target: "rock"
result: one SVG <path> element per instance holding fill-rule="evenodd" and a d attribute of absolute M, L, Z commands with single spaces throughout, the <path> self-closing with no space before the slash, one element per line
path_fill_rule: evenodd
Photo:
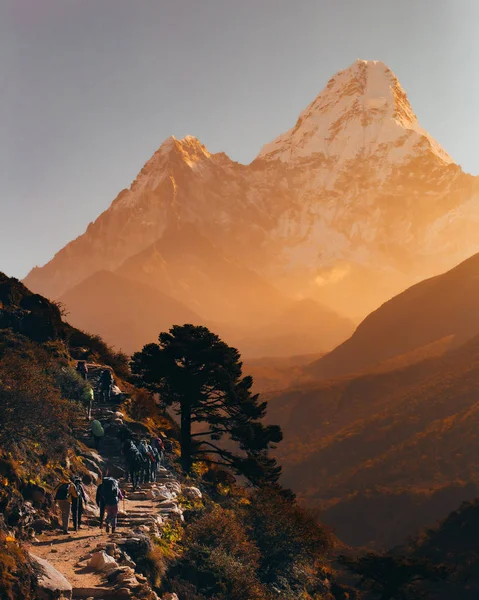
<path fill-rule="evenodd" d="M 183 492 L 186 497 L 190 499 L 202 499 L 202 494 L 200 490 L 198 488 L 194 487 L 187 487 L 183 489 Z"/>
<path fill-rule="evenodd" d="M 111 570 L 114 568 L 118 568 L 118 565 L 113 557 L 103 551 L 99 551 L 94 553 L 89 562 L 87 566 L 97 572 L 103 572 Z"/>
<path fill-rule="evenodd" d="M 36 533 L 41 533 L 50 527 L 51 523 L 47 520 L 43 518 L 37 518 L 32 522 L 31 526 L 35 532 Z"/>
<path fill-rule="evenodd" d="M 177 494 L 181 494 L 181 487 L 179 483 L 175 480 L 168 482 L 166 485 L 169 490 L 172 491 L 176 492 Z"/>
<path fill-rule="evenodd" d="M 38 587 L 37 598 L 40 600 L 52 600 L 60 598 L 68 599 L 72 599 L 72 586 L 64 576 L 47 561 L 32 554 L 30 554 L 31 559 L 38 568 L 39 572 L 38 579 Z"/>
<path fill-rule="evenodd" d="M 178 505 L 176 501 L 172 500 L 167 500 L 165 501 L 161 501 L 158 506 L 160 510 L 167 509 L 176 508 Z"/>
<path fill-rule="evenodd" d="M 179 599 L 176 593 L 167 593 L 162 596 L 161 600 L 179 600 Z"/>
<path fill-rule="evenodd" d="M 126 552 L 124 554 L 123 552 L 122 565 L 135 569 L 136 568 L 136 564 Z"/>
<path fill-rule="evenodd" d="M 108 468 L 108 476 L 113 477 L 116 479 L 120 479 L 120 478 L 124 477 L 125 473 L 124 469 L 121 468 L 115 465 L 110 465 Z"/>
<path fill-rule="evenodd" d="M 123 566 L 110 572 L 107 576 L 107 578 L 108 582 L 112 583 L 118 579 L 118 578 L 122 573 L 129 572 L 133 573 L 133 571 L 131 568 L 128 572 L 129 567 Z"/>
<path fill-rule="evenodd" d="M 97 484 L 99 480 L 99 475 L 93 471 L 88 471 L 88 473 L 84 474 L 82 478 L 82 482 L 86 485 Z"/>
<path fill-rule="evenodd" d="M 117 546 L 115 543 L 107 543 L 105 547 L 105 551 L 108 555 L 113 556 L 115 555 L 115 551 L 116 552 L 118 547 Z"/>
<path fill-rule="evenodd" d="M 115 595 L 115 600 L 126 600 L 133 597 L 132 596 L 131 592 L 127 587 L 123 587 L 116 590 Z"/>
<path fill-rule="evenodd" d="M 83 464 L 87 467 L 88 470 L 94 473 L 99 477 L 102 477 L 102 468 L 93 460 L 89 458 L 82 456 L 82 460 Z"/>

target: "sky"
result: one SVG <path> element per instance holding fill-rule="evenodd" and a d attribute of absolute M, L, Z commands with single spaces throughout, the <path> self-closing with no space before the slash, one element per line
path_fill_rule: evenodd
<path fill-rule="evenodd" d="M 22 279 L 34 265 L 42 265 L 108 207 L 119 192 L 130 184 L 146 161 L 168 136 L 195 135 L 212 152 L 225 151 L 232 159 L 248 164 L 265 144 L 293 125 L 302 109 L 318 95 L 330 77 L 359 58 L 384 61 L 396 73 L 422 125 L 468 173 L 479 174 L 479 118 L 479 80 L 477 73 L 479 54 L 479 2 L 473 0 L 171 0 L 0 0 L 0 177 L 0 271 Z"/>

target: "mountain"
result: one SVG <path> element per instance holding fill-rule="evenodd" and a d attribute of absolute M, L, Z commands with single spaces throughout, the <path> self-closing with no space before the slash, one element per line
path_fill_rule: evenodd
<path fill-rule="evenodd" d="M 127 260 L 154 245 L 169 228 L 190 223 L 224 255 L 257 274 L 291 299 L 312 298 L 354 319 L 364 315 L 409 285 L 449 268 L 479 250 L 476 232 L 479 219 L 479 180 L 463 172 L 431 136 L 422 129 L 397 78 L 383 62 L 359 60 L 333 77 L 315 100 L 303 112 L 293 128 L 265 147 L 250 165 L 237 164 L 222 153 L 212 154 L 191 135 L 181 140 L 169 137 L 149 160 L 129 189 L 122 191 L 107 210 L 89 225 L 85 233 L 58 252 L 46 266 L 33 269 L 25 281 L 34 290 L 56 299 L 73 286 L 99 270 L 117 271 Z"/>
<path fill-rule="evenodd" d="M 129 353 L 139 350 L 147 343 L 156 341 L 159 333 L 169 329 L 172 325 L 186 323 L 203 324 L 203 319 L 194 312 L 175 299 L 142 283 L 136 282 L 107 271 L 99 271 L 75 286 L 60 298 L 60 302 L 66 307 L 69 322 L 76 327 L 101 336 L 119 349 Z"/>
<path fill-rule="evenodd" d="M 313 383 L 298 383 L 286 391 L 269 393 L 268 419 L 282 427 L 285 439 L 278 449 L 279 457 L 284 466 L 283 483 L 291 487 L 306 503 L 321 508 L 323 520 L 337 529 L 338 536 L 346 542 L 356 545 L 371 544 L 391 546 L 424 525 L 444 516 L 462 501 L 470 499 L 479 493 L 479 403 L 477 392 L 479 385 L 479 335 L 462 345 L 432 358 L 404 367 Z"/>
<path fill-rule="evenodd" d="M 368 316 L 358 327 L 351 337 L 331 352 L 312 364 L 308 370 L 317 377 L 335 377 L 350 373 L 369 369 L 383 362 L 428 346 L 431 351 L 436 343 L 447 339 L 449 346 L 458 345 L 479 333 L 479 314 L 477 308 L 477 298 L 479 294 L 479 253 L 452 269 L 441 275 L 428 279 L 413 286 L 390 300 Z"/>
<path fill-rule="evenodd" d="M 260 322 L 275 313 L 279 314 L 283 307 L 287 307 L 287 299 L 276 288 L 253 271 L 227 256 L 208 238 L 202 235 L 196 226 L 190 223 L 171 225 L 165 230 L 160 239 L 143 251 L 126 260 L 117 271 L 121 275 L 153 287 L 180 300 L 209 320 L 241 325 Z"/>

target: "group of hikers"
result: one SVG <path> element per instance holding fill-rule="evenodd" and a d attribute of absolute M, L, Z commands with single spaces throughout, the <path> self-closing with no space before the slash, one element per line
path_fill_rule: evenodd
<path fill-rule="evenodd" d="M 152 438 L 149 442 L 146 438 L 136 442 L 131 435 L 125 435 L 122 449 L 126 464 L 127 480 L 130 481 L 134 490 L 139 484 L 152 482 L 156 481 L 159 469 L 164 460 L 165 445 L 163 441 L 160 437 Z"/>
<path fill-rule="evenodd" d="M 114 380 L 112 372 L 109 368 L 104 368 L 101 373 L 98 382 L 97 394 L 100 400 L 107 402 L 111 401 L 112 392 L 114 384 Z M 81 360 L 77 362 L 76 371 L 83 380 L 88 381 L 88 366 L 85 360 Z M 91 396 L 91 399 L 89 403 L 88 413 L 87 417 L 89 418 L 91 414 L 91 407 L 94 397 L 94 391 L 90 384 L 89 388 Z"/>
<path fill-rule="evenodd" d="M 165 445 L 169 443 L 160 437 L 136 439 L 131 430 L 124 423 L 116 434 L 121 444 L 125 463 L 126 482 L 131 481 L 134 491 L 139 484 L 152 482 L 156 481 L 160 467 L 164 461 Z M 54 497 L 61 512 L 61 524 L 64 534 L 68 533 L 70 518 L 72 518 L 74 532 L 81 528 L 81 521 L 86 505 L 90 500 L 80 477 L 76 476 L 69 480 L 64 480 L 55 488 Z M 118 507 L 121 500 L 125 497 L 117 479 L 105 475 L 97 488 L 95 500 L 100 512 L 100 530 L 105 522 L 107 532 L 115 532 L 117 525 Z M 113 375 L 110 369 L 106 368 L 101 372 L 98 383 L 97 394 L 106 401 L 110 400 L 114 382 Z M 99 450 L 101 440 L 112 425 L 112 421 L 106 426 L 94 418 L 90 426 L 95 448 Z M 79 360 L 75 369 L 82 379 L 89 381 L 87 361 Z M 87 420 L 91 420 L 92 406 L 95 395 L 93 389 L 90 384 L 90 397 L 87 408 Z"/>
<path fill-rule="evenodd" d="M 70 518 L 72 516 L 74 532 L 81 529 L 81 522 L 85 507 L 89 499 L 88 495 L 81 481 L 80 477 L 75 477 L 69 481 L 65 480 L 58 485 L 55 491 L 54 496 L 61 513 L 61 520 L 62 530 L 64 534 L 68 534 Z M 95 499 L 100 513 L 100 529 L 103 529 L 103 524 L 105 521 L 106 529 L 106 533 L 115 532 L 117 526 L 118 508 L 119 502 L 124 498 L 124 494 L 121 489 L 119 483 L 115 478 L 106 476 L 98 486 Z"/>

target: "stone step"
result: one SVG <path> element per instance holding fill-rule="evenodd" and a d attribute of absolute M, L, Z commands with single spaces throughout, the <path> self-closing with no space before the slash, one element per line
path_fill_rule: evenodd
<path fill-rule="evenodd" d="M 72 598 L 78 600 L 86 600 L 87 598 L 104 599 L 109 599 L 114 600 L 116 592 L 114 589 L 105 587 L 74 587 L 72 591 Z"/>

